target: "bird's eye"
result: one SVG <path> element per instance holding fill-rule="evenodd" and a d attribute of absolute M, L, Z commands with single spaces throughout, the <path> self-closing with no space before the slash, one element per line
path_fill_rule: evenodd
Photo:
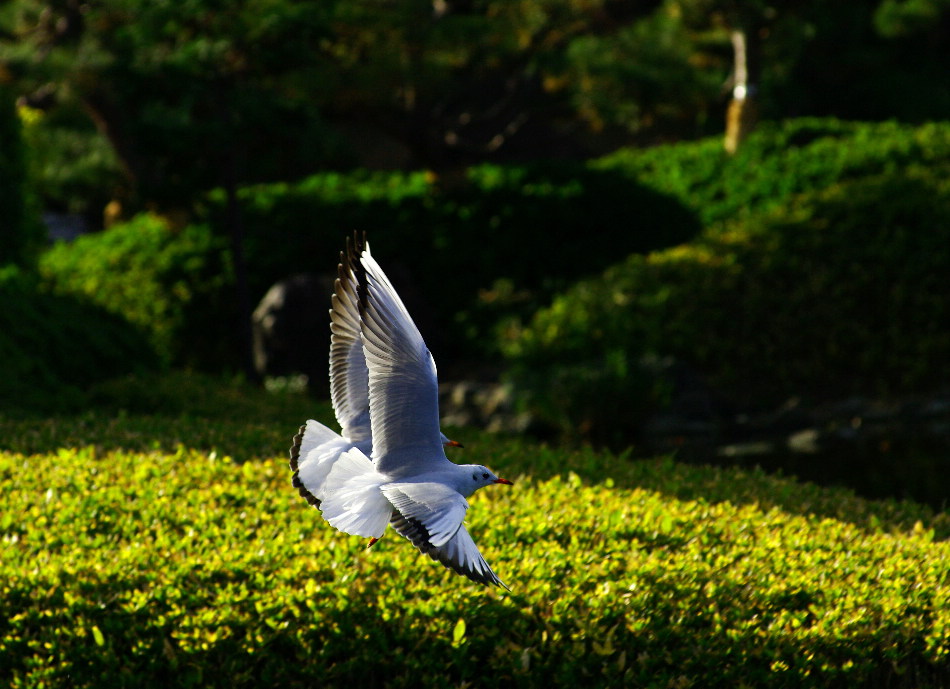
<path fill-rule="evenodd" d="M 483 473 L 482 476 L 483 479 L 487 479 L 489 478 L 489 474 L 487 473 Z"/>
<path fill-rule="evenodd" d="M 477 479 L 477 474 L 473 474 L 473 481 L 476 481 Z"/>

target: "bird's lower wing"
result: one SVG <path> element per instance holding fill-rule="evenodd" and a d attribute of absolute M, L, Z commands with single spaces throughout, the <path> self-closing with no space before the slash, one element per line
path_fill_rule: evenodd
<path fill-rule="evenodd" d="M 444 566 L 476 582 L 488 585 L 498 585 L 510 590 L 508 586 L 498 578 L 479 551 L 471 536 L 463 524 L 450 541 L 441 547 L 431 547 L 428 551 L 422 550 L 430 557 L 439 562 Z M 395 514 L 391 524 L 395 527 Z"/>
<path fill-rule="evenodd" d="M 468 503 L 461 495 L 441 484 L 390 484 L 382 489 L 394 507 L 390 525 L 422 552 L 446 567 L 478 583 L 498 585 L 508 588 L 495 574 L 482 556 L 472 538 L 462 523 Z"/>

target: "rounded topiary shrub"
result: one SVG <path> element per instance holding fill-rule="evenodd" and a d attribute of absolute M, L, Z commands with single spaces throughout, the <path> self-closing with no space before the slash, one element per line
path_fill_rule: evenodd
<path fill-rule="evenodd" d="M 763 123 L 743 144 L 735 155 L 726 155 L 719 137 L 677 143 L 646 149 L 622 149 L 595 162 L 596 168 L 626 175 L 647 186 L 670 195 L 695 212 L 706 227 L 784 206 L 794 195 L 807 193 L 846 181 L 890 172 L 913 164 L 940 165 L 950 157 L 950 122 L 935 122 L 916 127 L 895 122 L 855 122 L 826 118 L 801 118 L 781 122 Z"/>
<path fill-rule="evenodd" d="M 550 397 L 562 366 L 593 365 L 610 372 L 610 360 L 638 361 L 646 354 L 672 356 L 693 366 L 731 399 L 746 406 L 771 405 L 792 395 L 819 399 L 856 393 L 869 394 L 932 390 L 950 382 L 950 183 L 944 169 L 908 167 L 894 174 L 856 180 L 800 197 L 782 210 L 757 215 L 708 233 L 692 243 L 644 256 L 632 256 L 595 279 L 579 283 L 537 314 L 527 326 L 511 331 L 504 345 L 514 376 L 531 399 Z M 613 396 L 604 394 L 603 405 L 613 406 Z M 605 392 L 618 382 L 608 375 Z M 570 391 L 557 390 L 558 397 L 570 397 Z"/>
<path fill-rule="evenodd" d="M 299 272 L 335 272 L 337 257 L 345 238 L 355 230 L 366 231 L 371 247 L 400 290 L 422 294 L 434 322 L 443 326 L 424 333 L 438 353 L 445 349 L 490 356 L 496 352 L 491 331 L 509 315 L 528 315 L 573 280 L 597 274 L 620 256 L 675 245 L 695 235 L 701 229 L 694 214 L 679 201 L 610 170 L 595 170 L 578 162 L 522 165 L 484 165 L 471 168 L 457 180 L 425 173 L 324 173 L 295 184 L 262 185 L 242 191 L 251 297 L 258 300 L 274 282 Z M 209 221 L 221 234 L 226 226 L 224 197 L 212 195 L 207 210 Z"/>

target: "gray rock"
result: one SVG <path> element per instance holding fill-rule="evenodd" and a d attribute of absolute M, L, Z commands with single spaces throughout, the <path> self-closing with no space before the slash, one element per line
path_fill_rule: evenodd
<path fill-rule="evenodd" d="M 261 376 L 286 376 L 301 374 L 307 376 L 308 386 L 315 393 L 328 392 L 329 310 L 335 275 L 297 274 L 282 280 L 271 287 L 253 312 L 252 321 L 255 368 Z"/>
<path fill-rule="evenodd" d="M 517 410 L 510 386 L 498 383 L 489 383 L 469 381 L 461 381 L 452 383 L 444 383 L 439 386 L 441 420 L 442 426 L 472 427 L 497 432 L 523 433 L 531 431 L 536 422 L 531 415 Z"/>

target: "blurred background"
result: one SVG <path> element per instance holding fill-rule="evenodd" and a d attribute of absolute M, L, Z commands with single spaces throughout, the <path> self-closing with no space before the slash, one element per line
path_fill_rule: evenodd
<path fill-rule="evenodd" d="M 338 253 L 352 231 L 363 231 L 413 313 L 439 365 L 445 422 L 654 453 L 673 451 L 683 461 L 759 464 L 823 482 L 846 483 L 869 495 L 911 496 L 939 507 L 947 500 L 950 444 L 950 2 L 943 0 L 742 1 L 684 0 L 437 0 L 433 2 L 254 0 L 145 1 L 7 0 L 0 7 L 0 408 L 6 414 L 64 415 L 97 405 L 117 411 L 158 406 L 154 381 L 181 370 L 327 396 L 328 310 Z"/>

